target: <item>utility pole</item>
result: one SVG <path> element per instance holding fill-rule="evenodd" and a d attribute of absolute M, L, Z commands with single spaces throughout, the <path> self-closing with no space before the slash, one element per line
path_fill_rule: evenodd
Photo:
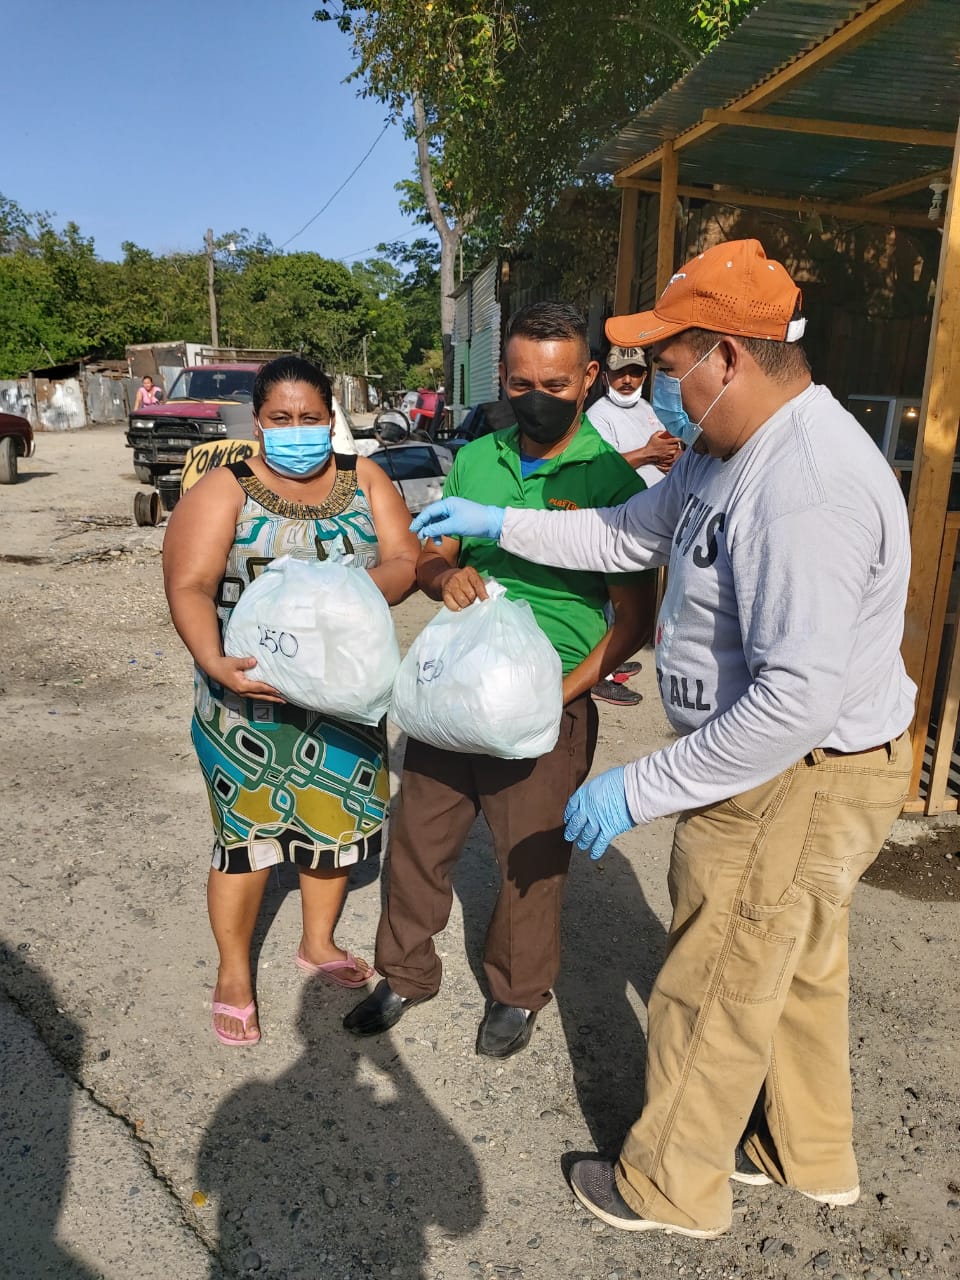
<path fill-rule="evenodd" d="M 214 242 L 212 229 L 208 228 L 206 234 L 206 248 L 211 342 L 212 348 L 218 348 L 219 340 L 214 268 Z"/>
<path fill-rule="evenodd" d="M 362 343 L 364 374 L 365 381 L 368 377 L 367 343 L 367 339 L 376 337 L 376 331 L 369 331 L 363 335 Z"/>

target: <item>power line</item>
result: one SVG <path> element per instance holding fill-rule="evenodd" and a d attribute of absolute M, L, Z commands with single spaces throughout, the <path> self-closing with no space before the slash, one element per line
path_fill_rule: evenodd
<path fill-rule="evenodd" d="M 389 119 L 371 145 L 341 184 L 332 194 L 321 208 L 296 232 L 286 241 L 278 246 L 279 251 L 283 249 L 299 236 L 321 216 L 367 160 L 378 143 L 390 127 L 391 122 Z"/>
<path fill-rule="evenodd" d="M 409 239 L 415 235 L 426 234 L 428 229 L 422 226 L 418 226 L 402 234 L 386 237 L 377 243 L 366 248 L 346 255 L 342 255 L 337 259 L 343 263 L 378 249 L 379 245 L 383 243 L 391 243 Z"/>

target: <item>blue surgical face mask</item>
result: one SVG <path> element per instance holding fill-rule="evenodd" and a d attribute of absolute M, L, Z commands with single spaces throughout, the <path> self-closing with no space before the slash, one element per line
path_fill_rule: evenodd
<path fill-rule="evenodd" d="M 665 430 L 689 447 L 695 443 L 701 433 L 702 423 L 730 384 L 726 383 L 696 424 L 691 421 L 683 405 L 681 387 L 681 382 L 721 344 L 718 340 L 680 379 L 657 370 L 654 381 L 652 399 L 653 409 Z"/>
<path fill-rule="evenodd" d="M 265 428 L 257 420 L 261 433 L 265 460 L 272 470 L 283 476 L 296 479 L 310 478 L 322 471 L 330 459 L 332 448 L 332 425 Z"/>

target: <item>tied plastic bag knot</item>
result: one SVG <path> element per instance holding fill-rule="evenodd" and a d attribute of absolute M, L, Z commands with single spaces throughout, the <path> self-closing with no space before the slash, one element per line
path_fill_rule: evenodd
<path fill-rule="evenodd" d="M 443 608 L 413 642 L 397 673 L 389 715 L 410 736 L 429 745 L 458 752 L 485 754 L 507 759 L 536 758 L 549 752 L 558 741 L 562 712 L 562 664 L 526 601 L 511 601 L 500 583 L 487 581 L 488 600 L 478 600 L 459 612 Z"/>
<path fill-rule="evenodd" d="M 242 592 L 223 633 L 226 656 L 257 658 L 257 665 L 246 673 L 250 679 L 267 682 L 292 703 L 339 719 L 376 726 L 389 708 L 391 690 L 401 657 L 389 605 L 366 571 L 343 560 L 322 562 L 285 555 L 271 562 L 263 573 Z"/>

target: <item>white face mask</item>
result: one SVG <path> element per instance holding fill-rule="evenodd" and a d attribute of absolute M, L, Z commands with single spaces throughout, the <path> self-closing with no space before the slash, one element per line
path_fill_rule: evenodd
<path fill-rule="evenodd" d="M 622 394 L 616 390 L 610 385 L 607 390 L 607 395 L 615 405 L 624 408 L 630 408 L 635 406 L 639 402 L 642 397 L 642 384 L 629 394 Z"/>

